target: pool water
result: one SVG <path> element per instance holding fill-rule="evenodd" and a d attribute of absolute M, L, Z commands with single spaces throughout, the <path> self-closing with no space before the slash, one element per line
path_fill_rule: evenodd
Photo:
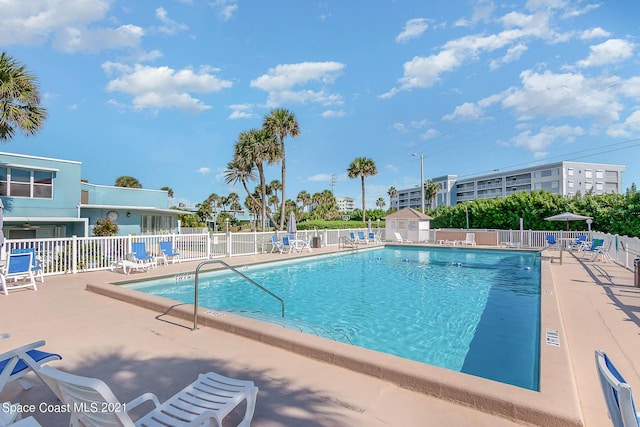
<path fill-rule="evenodd" d="M 221 311 L 228 311 L 377 351 L 538 391 L 540 319 L 540 264 L 533 252 L 463 249 L 459 248 L 412 248 L 389 247 L 301 260 L 280 262 L 243 268 L 241 272 L 284 299 L 287 312 L 282 320 L 280 303 L 232 272 L 200 274 L 199 306 Z M 169 278 L 130 285 L 133 289 L 193 304 L 193 279 Z"/>

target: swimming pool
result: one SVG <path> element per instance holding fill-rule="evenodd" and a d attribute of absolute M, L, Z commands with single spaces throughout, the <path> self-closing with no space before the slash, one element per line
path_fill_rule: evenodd
<path fill-rule="evenodd" d="M 319 257 L 298 261 L 248 267 L 242 272 L 286 300 L 286 318 L 280 318 L 280 307 L 277 302 L 233 273 L 205 273 L 200 278 L 199 305 L 220 311 L 229 311 L 362 347 L 538 391 L 540 311 L 540 266 L 532 252 L 447 248 L 420 248 L 389 247 L 353 253 Z M 134 289 L 188 303 L 193 303 L 193 282 L 171 277 L 127 286 Z"/>

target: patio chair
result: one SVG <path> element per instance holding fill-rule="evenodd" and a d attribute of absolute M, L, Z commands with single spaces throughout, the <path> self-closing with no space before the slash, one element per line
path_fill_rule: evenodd
<path fill-rule="evenodd" d="M 377 243 L 381 243 L 381 239 L 379 235 L 375 233 L 371 232 L 369 233 L 368 234 L 368 239 L 370 242 Z"/>
<path fill-rule="evenodd" d="M 547 243 L 546 248 L 559 248 L 558 243 L 556 240 L 555 236 L 551 234 L 545 236 L 546 242 Z"/>
<path fill-rule="evenodd" d="M 41 340 L 9 351 L 0 355 L 0 391 L 1 393 L 6 384 L 12 381 L 17 380 L 24 390 L 29 390 L 32 386 L 21 378 L 30 372 L 34 371 L 43 364 L 55 360 L 62 360 L 61 356 L 57 354 L 41 351 L 36 349 L 45 345 L 45 341 Z"/>
<path fill-rule="evenodd" d="M 160 241 L 159 244 L 160 249 L 165 258 L 165 260 L 171 260 L 173 264 L 174 263 L 177 262 L 181 263 L 180 254 L 176 252 L 175 253 L 172 247 L 171 241 Z"/>
<path fill-rule="evenodd" d="M 635 409 L 631 387 L 627 383 L 603 350 L 596 350 L 595 353 L 596 364 L 610 419 L 615 427 L 628 427 L 640 425 L 638 414 Z"/>
<path fill-rule="evenodd" d="M 63 403 L 73 408 L 106 408 L 99 411 L 73 411 L 71 415 L 71 425 L 104 426 L 108 425 L 137 426 L 163 425 L 172 426 L 204 426 L 215 425 L 222 426 L 223 419 L 245 400 L 246 406 L 244 416 L 239 426 L 248 427 L 253 417 L 258 390 L 252 381 L 237 380 L 211 372 L 199 375 L 196 381 L 186 387 L 161 405 L 155 394 L 147 392 L 126 404 L 120 402 L 106 383 L 98 379 L 70 374 L 48 366 L 43 366 L 39 371 L 39 375 Z M 129 414 L 131 410 L 148 401 L 153 402 L 154 408 L 134 423 Z"/>
<path fill-rule="evenodd" d="M 366 243 L 364 244 L 369 244 L 369 240 L 368 238 L 363 231 L 358 231 L 358 241 L 361 242 Z"/>
<path fill-rule="evenodd" d="M 39 277 L 41 282 L 44 282 L 43 268 L 42 264 L 38 258 L 36 257 L 35 250 L 32 246 L 27 248 L 16 248 L 12 249 L 11 253 L 17 253 L 15 254 L 24 253 L 32 253 L 32 266 L 31 268 L 33 272 L 35 277 Z"/>
<path fill-rule="evenodd" d="M 575 250 L 579 252 L 583 250 L 585 247 L 587 236 L 585 235 L 578 235 L 575 241 L 570 243 L 570 250 Z"/>
<path fill-rule="evenodd" d="M 132 252 L 129 261 L 137 262 L 141 264 L 146 264 L 151 267 L 155 267 L 156 263 L 155 259 L 146 251 L 146 242 L 131 242 L 131 248 Z"/>
<path fill-rule="evenodd" d="M 471 246 L 476 246 L 475 237 L 475 233 L 466 233 L 465 240 L 460 242 L 463 244 Z"/>
<path fill-rule="evenodd" d="M 13 253 L 8 255 L 7 260 L 7 264 L 0 274 L 0 284 L 5 295 L 8 295 L 8 290 L 31 287 L 35 290 L 37 290 L 37 288 L 32 268 L 32 253 Z M 22 281 L 19 285 L 18 280 Z"/>
<path fill-rule="evenodd" d="M 278 252 L 282 252 L 283 248 L 282 242 L 280 241 L 276 235 L 272 235 L 271 237 L 272 243 L 272 248 L 271 253 Z"/>
<path fill-rule="evenodd" d="M 583 249 L 583 257 L 582 255 L 583 259 L 587 253 L 593 254 L 597 254 L 597 251 L 598 253 L 600 247 L 602 247 L 604 243 L 604 239 L 593 239 L 590 246 L 589 246 L 585 249 Z"/>
<path fill-rule="evenodd" d="M 613 242 L 611 241 L 610 241 L 606 248 L 602 245 L 598 246 L 593 253 L 591 260 L 591 261 L 595 261 L 596 260 L 598 256 L 600 256 L 602 260 L 608 263 L 612 262 L 613 260 L 609 253 L 611 247 Z"/>
<path fill-rule="evenodd" d="M 291 244 L 293 239 L 289 236 L 283 236 L 282 241 L 282 248 L 281 253 L 289 253 L 296 251 L 295 245 Z"/>
<path fill-rule="evenodd" d="M 350 238 L 353 243 L 359 243 L 359 239 L 354 232 L 349 232 L 349 240 Z"/>
<path fill-rule="evenodd" d="M 394 232 L 395 241 L 399 243 L 412 243 L 412 241 L 404 239 L 403 238 L 400 233 L 396 232 Z"/>

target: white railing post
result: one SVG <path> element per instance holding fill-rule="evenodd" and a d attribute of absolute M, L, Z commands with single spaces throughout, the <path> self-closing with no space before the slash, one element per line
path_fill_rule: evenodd
<path fill-rule="evenodd" d="M 77 265 L 78 249 L 77 245 L 78 241 L 76 235 L 72 235 L 72 261 L 71 266 L 72 264 L 72 273 L 75 274 L 77 273 Z"/>
<path fill-rule="evenodd" d="M 257 231 L 254 230 L 253 234 L 254 246 L 254 253 L 258 253 L 258 238 Z"/>
<path fill-rule="evenodd" d="M 231 257 L 232 253 L 232 236 L 231 232 L 227 229 L 226 234 L 226 257 Z"/>
<path fill-rule="evenodd" d="M 211 254 L 211 247 L 212 241 L 211 236 L 209 232 L 207 232 L 206 237 L 206 255 L 207 259 L 210 259 L 212 255 Z"/>

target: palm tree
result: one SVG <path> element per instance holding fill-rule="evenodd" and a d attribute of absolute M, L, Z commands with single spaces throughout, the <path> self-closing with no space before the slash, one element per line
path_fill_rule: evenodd
<path fill-rule="evenodd" d="M 384 208 L 385 204 L 385 202 L 383 198 L 381 197 L 379 197 L 376 202 L 376 206 L 381 209 Z"/>
<path fill-rule="evenodd" d="M 234 147 L 234 161 L 247 164 L 257 168 L 259 175 L 261 192 L 262 220 L 262 229 L 265 229 L 266 209 L 266 201 L 267 188 L 264 170 L 264 163 L 272 164 L 278 161 L 281 157 L 281 148 L 274 134 L 266 129 L 252 129 L 252 130 L 241 133 Z M 248 189 L 246 193 L 250 194 Z"/>
<path fill-rule="evenodd" d="M 117 187 L 136 188 L 142 188 L 142 186 L 140 182 L 135 178 L 130 176 L 120 176 L 115 180 L 115 184 L 113 184 Z"/>
<path fill-rule="evenodd" d="M 307 191 L 303 190 L 298 193 L 298 194 L 296 198 L 296 202 L 300 203 L 303 212 L 306 207 L 310 205 L 312 201 L 311 196 Z"/>
<path fill-rule="evenodd" d="M 159 190 L 166 191 L 167 191 L 169 199 L 174 197 L 174 193 L 172 189 L 170 187 L 164 186 L 166 187 L 163 187 Z"/>
<path fill-rule="evenodd" d="M 276 179 L 274 180 L 273 180 L 269 183 L 268 187 L 273 194 L 277 197 L 279 195 L 276 193 L 282 189 L 282 185 L 280 181 Z"/>
<path fill-rule="evenodd" d="M 47 112 L 45 108 L 39 106 L 40 98 L 36 78 L 28 72 L 25 66 L 20 64 L 4 52 L 0 53 L 0 142 L 6 142 L 12 139 L 17 129 L 27 135 L 33 135 L 41 129 L 47 117 Z"/>
<path fill-rule="evenodd" d="M 377 168 L 374 161 L 372 159 L 364 157 L 358 157 L 352 161 L 347 170 L 348 176 L 350 178 L 354 178 L 361 177 L 362 207 L 362 216 L 363 222 L 366 222 L 366 217 L 365 209 L 366 205 L 365 200 L 365 176 L 372 176 L 377 174 Z"/>
<path fill-rule="evenodd" d="M 425 189 L 424 187 L 425 194 L 425 198 L 428 202 L 429 206 L 429 209 L 434 209 L 435 202 L 437 194 L 440 189 L 440 185 L 432 180 L 428 180 L 425 184 Z"/>
<path fill-rule="evenodd" d="M 392 186 L 388 189 L 387 193 L 389 197 L 390 203 L 390 207 L 394 206 L 393 205 L 392 200 L 396 197 L 398 196 L 398 192 L 396 188 L 393 186 Z"/>
<path fill-rule="evenodd" d="M 225 183 L 230 184 L 234 184 L 240 181 L 249 195 L 251 194 L 247 186 L 247 181 L 256 181 L 256 176 L 252 165 L 244 162 L 239 162 L 235 160 L 227 163 L 227 168 L 224 172 L 225 179 Z M 219 202 L 222 206 L 225 213 L 226 211 L 226 205 L 231 204 L 232 201 L 227 197 L 223 196 L 219 198 Z"/>
<path fill-rule="evenodd" d="M 286 162 L 284 140 L 286 136 L 297 137 L 299 134 L 299 126 L 294 114 L 288 110 L 280 108 L 272 110 L 269 114 L 264 117 L 263 128 L 271 131 L 279 140 L 281 152 L 281 196 L 280 229 L 284 229 L 285 213 L 284 204 L 286 200 Z"/>

